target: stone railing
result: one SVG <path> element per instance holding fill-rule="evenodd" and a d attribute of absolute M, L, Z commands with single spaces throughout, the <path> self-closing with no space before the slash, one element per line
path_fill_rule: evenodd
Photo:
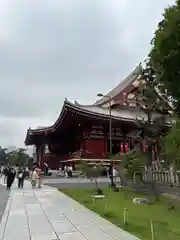
<path fill-rule="evenodd" d="M 180 186 L 180 171 L 178 171 L 174 173 L 171 171 L 154 171 L 152 172 L 153 180 L 160 184 L 169 185 Z M 145 181 L 148 180 L 148 173 L 145 171 L 143 175 L 143 178 Z"/>

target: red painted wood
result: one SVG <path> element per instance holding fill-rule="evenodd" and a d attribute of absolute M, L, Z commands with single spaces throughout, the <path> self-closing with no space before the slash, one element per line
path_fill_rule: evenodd
<path fill-rule="evenodd" d="M 123 153 L 124 153 L 124 150 L 123 143 L 120 143 L 120 152 Z"/>
<path fill-rule="evenodd" d="M 45 161 L 48 165 L 50 169 L 55 169 L 59 168 L 60 162 L 60 161 L 59 157 L 53 154 L 44 154 L 43 157 L 43 161 L 41 161 L 41 168 L 43 168 L 44 164 Z"/>
<path fill-rule="evenodd" d="M 90 154 L 88 155 L 91 155 L 91 158 L 102 158 L 106 157 L 107 153 L 107 141 L 106 141 L 103 139 L 85 139 L 86 148 L 86 152 Z"/>
<path fill-rule="evenodd" d="M 129 146 L 128 143 L 126 143 L 124 144 L 125 150 L 126 154 L 129 150 Z"/>

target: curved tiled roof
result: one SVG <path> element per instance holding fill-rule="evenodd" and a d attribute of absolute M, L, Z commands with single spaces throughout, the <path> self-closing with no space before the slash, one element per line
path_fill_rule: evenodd
<path fill-rule="evenodd" d="M 142 67 L 140 63 L 132 72 L 127 78 L 126 78 L 118 85 L 112 90 L 103 97 L 100 99 L 96 101 L 94 105 L 101 105 L 107 102 L 108 100 L 107 96 L 108 97 L 114 98 L 115 97 L 124 90 L 130 85 L 134 82 L 141 73 L 142 71 Z"/>
<path fill-rule="evenodd" d="M 43 127 L 35 129 L 31 129 L 27 130 L 30 132 L 34 132 L 34 131 L 38 132 L 42 132 L 54 129 L 57 127 L 62 119 L 62 117 L 65 111 L 65 109 L 72 109 L 82 114 L 86 114 L 93 117 L 93 116 L 101 118 L 109 118 L 110 114 L 109 109 L 93 105 L 80 105 L 79 103 L 75 102 L 75 104 L 72 103 L 66 99 L 65 99 L 63 107 L 61 112 L 57 120 L 52 126 L 48 127 Z M 112 119 L 123 120 L 128 121 L 126 120 L 133 121 L 136 119 L 134 117 L 129 114 L 125 115 L 124 115 L 123 111 L 119 111 L 117 110 L 111 109 L 111 115 Z"/>
<path fill-rule="evenodd" d="M 55 123 L 51 126 L 47 127 L 43 127 L 35 129 L 28 129 L 25 141 L 25 144 L 27 144 L 29 140 L 28 140 L 31 135 L 42 135 L 53 132 L 54 131 L 60 126 L 63 121 L 65 115 L 68 110 L 72 110 L 77 112 L 81 115 L 83 116 L 87 116 L 91 118 L 98 118 L 104 120 L 109 120 L 110 114 L 109 109 L 104 107 L 101 107 L 97 105 L 80 105 L 79 103 L 75 102 L 75 104 L 72 103 L 65 99 L 61 112 L 58 118 Z M 142 118 L 141 119 L 146 121 L 147 119 L 147 115 L 142 111 L 136 108 L 122 108 L 118 110 L 114 109 L 111 109 L 111 119 L 114 120 L 122 121 L 132 123 L 136 123 L 137 119 L 138 118 Z M 159 114 L 158 113 L 153 116 L 155 117 L 159 116 Z"/>
<path fill-rule="evenodd" d="M 110 113 L 108 108 L 103 108 L 98 106 L 92 105 L 81 105 L 76 102 L 75 103 L 75 104 L 72 103 L 66 99 L 65 99 L 61 112 L 58 118 L 55 123 L 51 126 L 47 127 L 43 127 L 35 129 L 31 129 L 31 128 L 28 129 L 25 141 L 26 144 L 28 141 L 29 136 L 39 134 L 43 134 L 54 131 L 57 129 L 63 120 L 65 114 L 68 109 L 71 110 L 77 111 L 79 113 L 85 116 L 88 116 L 94 118 L 98 118 L 106 120 L 109 120 Z M 132 115 L 127 113 L 125 114 L 124 115 L 125 112 L 112 109 L 111 110 L 111 119 L 114 120 L 118 120 L 131 122 L 135 122 L 135 119 L 136 115 Z"/>
<path fill-rule="evenodd" d="M 39 133 L 41 132 L 50 131 L 57 128 L 60 124 L 67 109 L 70 109 L 78 112 L 83 115 L 98 118 L 105 119 L 109 119 L 110 114 L 109 109 L 109 108 L 97 106 L 95 105 L 80 105 L 80 104 L 76 102 L 75 104 L 72 103 L 66 99 L 65 99 L 63 107 L 61 112 L 56 122 L 51 126 L 47 127 L 43 127 L 35 129 L 29 129 L 28 132 L 31 133 L 35 132 Z M 118 110 L 116 109 L 111 109 L 111 118 L 115 120 L 118 120 L 131 122 L 135 122 L 138 116 L 140 116 L 145 119 L 146 119 L 146 115 L 142 110 L 142 112 L 138 109 L 132 108 L 130 109 L 122 108 Z"/>

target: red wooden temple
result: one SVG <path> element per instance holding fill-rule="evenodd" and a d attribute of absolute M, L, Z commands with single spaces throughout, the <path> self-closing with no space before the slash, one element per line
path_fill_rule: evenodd
<path fill-rule="evenodd" d="M 28 129 L 25 141 L 25 145 L 35 145 L 36 149 L 36 154 L 35 154 L 37 161 L 41 165 L 45 162 L 49 163 L 50 168 L 59 168 L 60 163 L 79 162 L 79 155 L 83 159 L 89 162 L 109 162 L 109 125 L 110 113 L 109 109 L 111 104 L 112 136 L 112 154 L 116 154 L 121 151 L 127 151 L 133 147 L 131 140 L 132 136 L 137 132 L 136 120 L 138 117 L 143 118 L 147 118 L 144 112 L 141 112 L 136 106 L 134 100 L 135 91 L 138 89 L 138 85 L 140 81 L 142 67 L 139 65 L 132 73 L 115 88 L 104 97 L 103 97 L 91 105 L 80 105 L 78 102 L 72 103 L 65 99 L 61 112 L 58 119 L 52 126 L 36 129 Z M 109 97 L 111 97 L 111 101 L 109 101 Z"/>

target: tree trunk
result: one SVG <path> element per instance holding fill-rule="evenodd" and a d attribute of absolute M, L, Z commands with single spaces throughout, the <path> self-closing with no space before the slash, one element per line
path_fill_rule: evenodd
<path fill-rule="evenodd" d="M 148 187 L 149 189 L 149 194 L 153 194 L 153 197 L 154 195 L 156 201 L 158 200 L 160 193 L 158 189 L 158 187 L 155 180 L 153 178 L 153 174 L 152 157 L 153 157 L 152 154 L 152 146 L 151 144 L 148 148 L 147 157 L 147 182 L 142 181 L 150 187 Z"/>
<path fill-rule="evenodd" d="M 126 187 L 130 184 L 128 184 L 128 180 L 127 180 L 125 175 L 122 169 L 120 167 L 119 171 L 119 174 L 121 182 L 121 185 L 125 187 Z"/>
<path fill-rule="evenodd" d="M 147 180 L 148 182 L 152 182 L 153 180 L 152 167 L 152 165 L 148 165 L 150 166 L 147 166 Z"/>
<path fill-rule="evenodd" d="M 96 178 L 94 178 L 95 186 L 97 190 L 99 187 L 98 182 Z"/>
<path fill-rule="evenodd" d="M 153 180 L 153 178 L 152 169 L 153 171 L 152 166 L 152 146 L 150 146 L 148 147 L 147 158 L 147 180 L 148 182 L 152 182 Z"/>
<path fill-rule="evenodd" d="M 171 184 L 173 185 L 175 182 L 175 178 L 176 166 L 174 162 L 170 167 L 170 171 L 169 169 L 170 174 Z"/>

